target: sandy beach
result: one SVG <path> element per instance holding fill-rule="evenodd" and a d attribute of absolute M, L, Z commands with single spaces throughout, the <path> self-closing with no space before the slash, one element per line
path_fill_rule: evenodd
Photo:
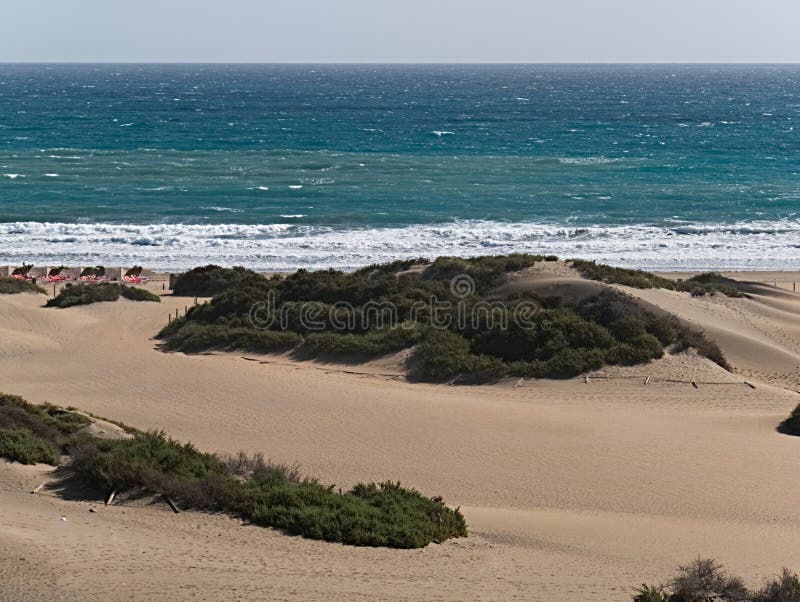
<path fill-rule="evenodd" d="M 664 580 L 676 566 L 699 556 L 716 558 L 755 586 L 784 566 L 800 570 L 800 439 L 779 434 L 774 429 L 800 401 L 800 296 L 790 291 L 800 272 L 731 274 L 758 283 L 747 298 L 701 297 L 664 290 L 625 290 L 700 327 L 719 344 L 735 371 L 731 374 L 690 350 L 643 366 L 604 369 L 584 380 L 514 382 L 472 387 L 411 383 L 385 376 L 401 370 L 398 357 L 356 366 L 295 361 L 285 356 L 162 353 L 152 335 L 193 300 L 163 295 L 161 304 L 122 301 L 61 310 L 43 309 L 44 295 L 0 296 L 0 391 L 21 395 L 30 401 L 68 405 L 145 429 L 160 429 L 211 452 L 260 451 L 273 460 L 300 465 L 303 471 L 342 488 L 363 481 L 393 479 L 463 509 L 471 536 L 418 550 L 361 549 L 291 537 L 221 516 L 186 511 L 176 516 L 164 505 L 113 505 L 29 492 L 52 477 L 51 467 L 0 463 L 0 598 L 11 600 L 189 599 L 416 600 L 628 600 L 639 583 Z M 161 281 L 148 285 L 160 294 Z"/>

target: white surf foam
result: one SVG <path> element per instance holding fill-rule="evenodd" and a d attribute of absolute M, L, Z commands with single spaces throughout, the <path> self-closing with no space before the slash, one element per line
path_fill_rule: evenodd
<path fill-rule="evenodd" d="M 481 221 L 457 221 L 441 224 L 386 228 L 339 228 L 286 223 L 259 225 L 221 224 L 161 224 L 139 225 L 24 222 L 0 223 L 0 264 L 17 264 L 25 261 L 43 265 L 62 262 L 75 265 L 140 263 L 154 269 L 183 269 L 211 262 L 226 265 L 240 265 L 265 270 L 289 270 L 301 267 L 314 269 L 330 267 L 350 269 L 376 262 L 423 256 L 455 255 L 464 256 L 526 252 L 592 259 L 620 266 L 662 270 L 711 269 L 800 269 L 800 220 L 709 225 L 681 225 L 569 226 L 552 224 Z"/>

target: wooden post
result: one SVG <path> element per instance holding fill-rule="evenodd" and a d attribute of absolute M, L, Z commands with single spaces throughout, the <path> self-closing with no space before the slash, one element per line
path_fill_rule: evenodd
<path fill-rule="evenodd" d="M 584 374 L 585 383 L 588 384 L 590 383 L 589 377 L 587 373 L 585 376 Z"/>
<path fill-rule="evenodd" d="M 164 498 L 167 503 L 173 511 L 175 513 L 179 513 L 180 511 L 175 503 L 169 496 L 165 495 L 163 495 Z"/>
<path fill-rule="evenodd" d="M 172 317 L 171 313 L 169 314 L 168 315 L 168 324 L 170 324 L 172 319 Z"/>
<path fill-rule="evenodd" d="M 648 375 L 645 380 L 644 385 L 649 385 L 649 384 L 651 380 L 651 374 L 648 374 Z"/>
<path fill-rule="evenodd" d="M 524 383 L 524 378 L 520 378 L 514 386 L 515 389 L 522 385 L 523 381 Z"/>
<path fill-rule="evenodd" d="M 105 505 L 108 506 L 112 504 L 116 494 L 116 490 L 113 490 L 109 495 L 105 501 Z"/>
<path fill-rule="evenodd" d="M 179 309 L 176 309 L 175 317 L 177 321 L 178 318 L 179 320 Z"/>
<path fill-rule="evenodd" d="M 196 296 L 194 299 L 194 305 L 197 306 L 198 304 L 198 299 Z"/>
<path fill-rule="evenodd" d="M 30 492 L 33 494 L 35 494 L 37 493 L 44 487 L 46 483 L 43 482 Z"/>

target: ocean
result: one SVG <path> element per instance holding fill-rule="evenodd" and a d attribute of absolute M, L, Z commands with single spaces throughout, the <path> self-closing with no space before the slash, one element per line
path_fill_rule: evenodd
<path fill-rule="evenodd" d="M 800 269 L 800 66 L 749 65 L 54 65 L 0 64 L 0 264 L 141 265 L 165 271 L 210 263 L 276 270 L 355 267 L 400 258 L 528 252 L 594 259 L 621 266 L 663 270 L 704 269 Z"/>

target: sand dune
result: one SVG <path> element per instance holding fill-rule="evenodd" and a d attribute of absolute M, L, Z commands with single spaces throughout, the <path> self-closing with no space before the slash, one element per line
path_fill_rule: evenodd
<path fill-rule="evenodd" d="M 766 289 L 748 299 L 702 298 L 666 291 L 637 291 L 638 296 L 703 326 L 718 341 L 738 372 L 732 375 L 690 351 L 637 368 L 610 368 L 590 379 L 472 387 L 413 384 L 376 375 L 345 373 L 336 364 L 296 363 L 274 356 L 265 363 L 246 361 L 238 354 L 191 356 L 161 353 L 151 337 L 186 300 L 166 297 L 161 305 L 123 301 L 65 310 L 43 310 L 42 299 L 28 295 L 0 298 L 0 389 L 29 399 L 71 405 L 143 428 L 160 428 L 211 451 L 259 450 L 275 460 L 300 463 L 304 471 L 343 487 L 362 480 L 394 479 L 463 507 L 472 536 L 419 551 L 357 549 L 288 537 L 226 518 L 195 513 L 172 514 L 162 507 L 99 506 L 27 493 L 47 476 L 47 469 L 0 463 L 0 592 L 9 599 L 101 599 L 110 591 L 128 598 L 262 599 L 625 600 L 642 580 L 660 580 L 677 565 L 699 555 L 713 555 L 755 583 L 785 565 L 800 569 L 799 440 L 776 433 L 774 428 L 800 400 L 800 395 L 786 389 L 797 382 L 799 297 Z M 391 368 L 386 362 L 348 370 L 382 373 Z"/>

